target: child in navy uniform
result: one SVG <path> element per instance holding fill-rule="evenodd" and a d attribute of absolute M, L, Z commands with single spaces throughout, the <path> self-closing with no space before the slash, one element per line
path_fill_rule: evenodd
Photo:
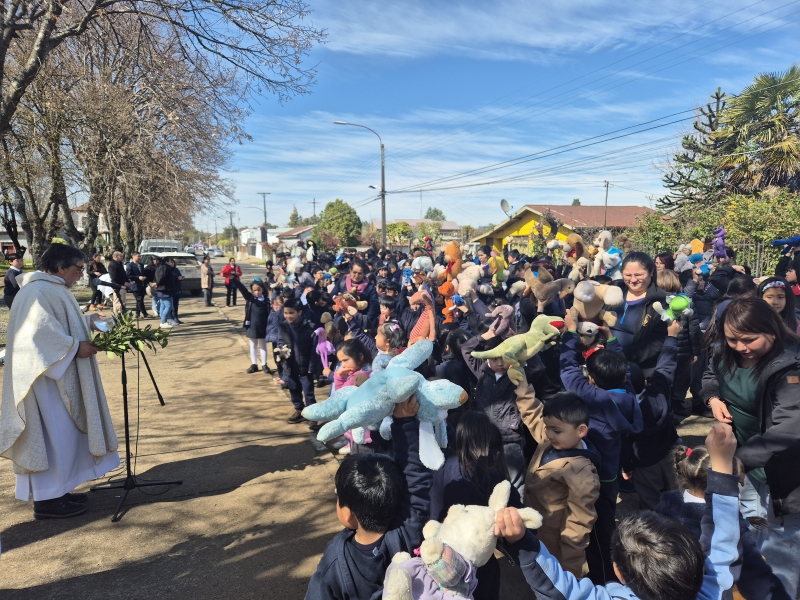
<path fill-rule="evenodd" d="M 605 349 L 595 351 L 586 360 L 584 374 L 579 363 L 577 325 L 568 312 L 565 318 L 567 330 L 562 337 L 563 344 L 560 360 L 562 381 L 566 390 L 577 394 L 588 405 L 590 416 L 588 438 L 600 454 L 601 462 L 598 471 L 600 482 L 600 495 L 595 506 L 597 518 L 587 550 L 587 561 L 589 568 L 589 577 L 598 585 L 614 579 L 614 573 L 611 565 L 610 548 L 611 537 L 614 531 L 618 486 L 617 475 L 619 471 L 623 436 L 639 433 L 643 428 L 642 414 L 628 372 L 628 364 L 621 345 L 605 326 L 600 328 L 601 334 L 606 338 Z"/>
<path fill-rule="evenodd" d="M 335 478 L 337 501 L 336 510 L 338 519 L 345 527 L 327 546 L 307 591 L 306 600 L 377 600 L 381 598 L 385 573 L 394 555 L 402 551 L 412 553 L 422 543 L 422 529 L 429 517 L 432 474 L 419 460 L 419 423 L 415 417 L 420 404 L 413 396 L 404 402 L 397 404 L 393 413 L 392 434 L 394 460 L 382 454 L 360 454 L 348 456 L 341 464 Z"/>

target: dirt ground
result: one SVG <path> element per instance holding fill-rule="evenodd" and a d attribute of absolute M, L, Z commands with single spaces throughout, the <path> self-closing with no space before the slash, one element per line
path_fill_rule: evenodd
<path fill-rule="evenodd" d="M 52 521 L 34 521 L 31 504 L 14 500 L 14 477 L 10 462 L 0 461 L 0 597 L 4 599 L 135 599 L 170 598 L 200 600 L 224 598 L 301 599 L 327 542 L 340 529 L 334 510 L 333 476 L 338 462 L 326 449 L 319 449 L 306 425 L 289 425 L 285 421 L 292 409 L 288 397 L 264 373 L 244 374 L 250 362 L 240 327 L 244 311 L 241 297 L 237 307 L 225 308 L 224 286 L 215 289 L 215 308 L 204 308 L 202 299 L 186 297 L 181 301 L 181 318 L 188 324 L 174 328 L 168 348 L 148 358 L 167 405 L 160 407 L 145 369 L 132 360 L 127 361 L 133 442 L 138 441 L 137 473 L 143 480 L 183 479 L 183 485 L 133 491 L 128 498 L 121 522 L 110 522 L 118 501 L 119 491 L 91 492 L 88 512 L 77 518 Z M 104 383 L 123 453 L 123 424 L 119 362 L 98 354 Z M 534 598 L 519 571 L 503 560 L 502 598 Z M 702 442 L 710 424 L 707 419 L 691 418 L 680 428 L 685 440 L 693 444 Z M 621 494 L 620 515 L 636 510 L 636 494 Z M 243 265 L 245 281 L 262 271 L 253 266 Z"/>

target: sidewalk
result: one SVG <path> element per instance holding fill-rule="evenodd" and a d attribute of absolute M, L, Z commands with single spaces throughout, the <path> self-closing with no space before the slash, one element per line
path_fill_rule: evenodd
<path fill-rule="evenodd" d="M 83 598 L 87 599 L 180 598 L 204 599 L 231 598 L 302 598 L 327 541 L 341 528 L 335 517 L 332 475 L 337 463 L 329 453 L 316 454 L 307 426 L 286 424 L 291 407 L 288 397 L 264 373 L 245 374 L 250 362 L 243 338 L 217 308 L 204 308 L 202 299 L 184 298 L 181 304 L 184 326 L 174 328 L 168 348 L 147 357 L 168 406 L 159 406 L 145 369 L 141 371 L 140 430 L 136 470 L 143 479 L 184 479 L 184 485 L 131 492 L 121 523 L 110 523 L 117 501 L 118 491 L 91 492 L 88 513 L 71 520 L 33 521 L 31 504 L 14 500 L 14 477 L 10 461 L 0 461 L 0 534 L 3 552 L 0 561 L 0 596 L 7 599 Z M 123 453 L 124 443 L 119 362 L 98 354 L 105 387 Z M 136 440 L 137 374 L 136 360 L 128 360 L 132 439 Z M 224 310 L 240 323 L 243 311 L 241 306 Z"/>

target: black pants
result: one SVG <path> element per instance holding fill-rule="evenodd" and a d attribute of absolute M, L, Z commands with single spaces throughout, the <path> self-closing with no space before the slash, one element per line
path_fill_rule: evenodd
<path fill-rule="evenodd" d="M 5 295 L 3 296 L 4 302 L 10 311 L 14 298 L 14 296 L 9 296 Z"/>
<path fill-rule="evenodd" d="M 673 412 L 684 417 L 690 413 L 685 407 L 686 394 L 691 384 L 693 371 L 691 362 L 691 358 L 678 362 L 673 382 L 671 400 Z"/>
<path fill-rule="evenodd" d="M 213 306 L 212 301 L 212 288 L 203 288 L 203 293 L 205 301 L 205 306 L 209 307 Z"/>
<path fill-rule="evenodd" d="M 302 411 L 305 406 L 309 406 L 316 403 L 314 391 L 314 384 L 310 375 L 307 373 L 302 376 L 298 376 L 295 372 L 284 378 L 289 390 L 292 404 L 297 411 Z M 305 404 L 302 400 L 305 395 Z"/>
<path fill-rule="evenodd" d="M 589 569 L 589 577 L 595 585 L 602 585 L 610 581 L 616 581 L 611 558 L 610 548 L 612 535 L 616 527 L 615 519 L 618 487 L 618 483 L 615 479 L 613 482 L 601 482 L 599 497 L 595 504 L 597 515 L 597 520 L 590 535 L 589 545 L 586 550 L 586 556 Z"/>
<path fill-rule="evenodd" d="M 236 305 L 237 288 L 234 282 L 230 282 L 232 283 L 226 284 L 227 295 L 226 300 L 226 306 Z"/>
<path fill-rule="evenodd" d="M 178 313 L 179 304 L 181 293 L 177 293 L 177 294 L 172 296 L 173 308 L 172 312 L 174 320 L 179 320 Z"/>
<path fill-rule="evenodd" d="M 89 303 L 96 306 L 104 304 L 104 297 L 102 293 L 98 290 L 96 286 L 92 288 L 93 290 L 93 294 Z"/>
<path fill-rule="evenodd" d="M 147 313 L 144 302 L 145 294 L 134 294 L 136 308 L 135 309 L 136 317 L 147 315 Z"/>

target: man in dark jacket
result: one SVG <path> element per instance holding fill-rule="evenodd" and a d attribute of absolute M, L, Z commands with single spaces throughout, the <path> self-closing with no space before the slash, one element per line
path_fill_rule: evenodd
<path fill-rule="evenodd" d="M 127 264 L 125 269 L 127 277 L 131 284 L 130 289 L 134 296 L 136 304 L 136 318 L 149 318 L 144 303 L 148 278 L 144 267 L 141 263 L 141 256 L 139 252 L 133 252 L 131 256 L 131 261 Z"/>
<path fill-rule="evenodd" d="M 115 251 L 112 255 L 112 260 L 109 261 L 108 268 L 108 273 L 112 282 L 123 287 L 112 292 L 113 314 L 118 315 L 126 310 L 125 304 L 127 291 L 131 286 L 123 261 L 124 255 L 119 251 Z"/>
<path fill-rule="evenodd" d="M 23 259 L 14 254 L 7 256 L 10 264 L 4 279 L 4 302 L 10 311 L 15 296 L 19 291 L 20 287 L 16 280 L 17 277 L 21 274 L 23 266 Z"/>
<path fill-rule="evenodd" d="M 279 324 L 280 332 L 285 346 L 291 348 L 291 353 L 283 367 L 282 376 L 289 390 L 292 403 L 295 410 L 286 422 L 293 424 L 301 423 L 307 420 L 301 414 L 304 407 L 316 403 L 314 391 L 313 378 L 311 371 L 311 358 L 315 351 L 313 342 L 314 327 L 303 315 L 303 306 L 300 300 L 296 298 L 290 298 L 284 304 L 283 308 L 285 320 Z M 316 424 L 311 422 L 310 426 L 314 428 Z M 305 395 L 305 404 L 302 400 Z"/>

